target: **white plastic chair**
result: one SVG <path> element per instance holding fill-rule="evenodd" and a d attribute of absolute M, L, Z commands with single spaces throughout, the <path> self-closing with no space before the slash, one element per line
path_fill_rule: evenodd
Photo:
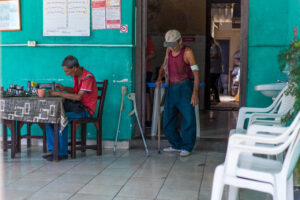
<path fill-rule="evenodd" d="M 288 85 L 282 89 L 282 90 L 276 98 L 271 105 L 265 108 L 245 107 L 240 108 L 237 122 L 236 129 L 232 129 L 230 132 L 230 135 L 235 133 L 237 132 L 241 133 L 245 133 L 248 131 L 244 128 L 246 124 L 246 120 L 249 119 L 248 127 L 252 124 L 274 125 L 281 126 L 281 121 L 282 117 L 286 115 L 289 112 L 293 110 L 293 108 L 295 101 L 295 97 L 290 95 L 288 95 L 288 96 L 284 94 L 287 89 L 288 89 Z"/>
<path fill-rule="evenodd" d="M 293 172 L 300 154 L 300 114 L 299 112 L 290 126 L 278 128 L 266 126 L 252 126 L 247 132 L 253 132 L 252 135 L 235 134 L 230 137 L 226 157 L 224 163 L 216 167 L 214 176 L 211 200 L 221 200 L 223 191 L 224 185 L 229 185 L 229 195 L 228 200 L 236 200 L 238 192 L 238 188 L 246 188 L 271 194 L 275 200 L 293 200 Z M 257 155 L 263 155 L 265 156 L 283 154 L 282 153 L 286 152 L 283 162 L 277 160 L 273 160 Z M 259 134 L 262 130 L 263 127 L 265 132 L 270 132 L 274 134 Z"/>

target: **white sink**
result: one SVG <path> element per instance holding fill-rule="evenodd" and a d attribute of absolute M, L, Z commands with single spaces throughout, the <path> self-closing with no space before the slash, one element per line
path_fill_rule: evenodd
<path fill-rule="evenodd" d="M 259 91 L 264 95 L 268 97 L 270 97 L 275 98 L 280 92 L 287 84 L 286 82 L 282 83 L 278 83 L 264 84 L 255 86 L 255 90 L 258 91 Z"/>

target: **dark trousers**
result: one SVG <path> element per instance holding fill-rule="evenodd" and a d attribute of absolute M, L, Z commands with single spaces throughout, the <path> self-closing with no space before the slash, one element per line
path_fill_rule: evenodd
<path fill-rule="evenodd" d="M 210 88 L 211 88 L 214 95 L 214 100 L 218 102 L 220 102 L 219 92 L 218 89 L 218 81 L 219 83 L 220 74 L 216 74 L 212 73 L 214 74 L 210 74 Z"/>
<path fill-rule="evenodd" d="M 170 85 L 167 90 L 164 107 L 163 124 L 164 133 L 166 137 L 174 149 L 179 149 L 186 150 L 191 152 L 195 144 L 196 138 L 196 126 L 195 109 L 191 103 L 191 99 L 193 91 L 193 84 L 190 80 L 186 80 L 175 85 L 174 86 Z M 181 122 L 181 136 L 178 130 L 178 119 L 179 111 L 182 115 Z"/>

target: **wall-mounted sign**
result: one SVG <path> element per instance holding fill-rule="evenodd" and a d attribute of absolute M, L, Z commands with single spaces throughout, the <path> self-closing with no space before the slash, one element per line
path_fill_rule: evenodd
<path fill-rule="evenodd" d="M 121 0 L 92 0 L 91 6 L 92 8 L 92 29 L 95 30 L 116 29 L 120 29 L 121 25 Z"/>
<path fill-rule="evenodd" d="M 43 35 L 46 36 L 90 36 L 90 0 L 43 0 Z"/>
<path fill-rule="evenodd" d="M 18 0 L 0 0 L 0 31 L 17 31 L 21 30 L 20 10 L 20 1 Z"/>
<path fill-rule="evenodd" d="M 128 25 L 121 25 L 120 32 L 123 33 L 128 33 Z"/>

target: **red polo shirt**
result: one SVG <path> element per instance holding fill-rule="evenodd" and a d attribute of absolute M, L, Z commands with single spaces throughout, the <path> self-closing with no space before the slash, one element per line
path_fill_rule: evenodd
<path fill-rule="evenodd" d="M 83 68 L 83 72 L 80 80 L 78 85 L 78 78 L 76 75 L 74 78 L 74 90 L 77 95 L 79 91 L 84 91 L 86 92 L 84 96 L 82 97 L 81 101 L 84 105 L 88 107 L 90 111 L 90 114 L 93 115 L 96 111 L 97 105 L 98 89 L 96 83 L 96 81 L 92 73 L 89 72 Z"/>

